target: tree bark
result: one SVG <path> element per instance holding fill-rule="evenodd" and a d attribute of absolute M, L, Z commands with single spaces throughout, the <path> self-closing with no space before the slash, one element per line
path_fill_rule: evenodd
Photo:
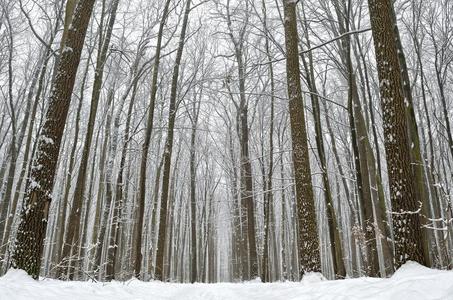
<path fill-rule="evenodd" d="M 80 241 L 79 237 L 80 233 L 80 223 L 85 192 L 86 184 L 88 163 L 94 128 L 103 80 L 104 68 L 108 52 L 116 16 L 119 0 L 114 0 L 112 4 L 109 22 L 104 40 L 100 39 L 102 46 L 99 50 L 98 56 L 96 64 L 95 77 L 93 85 L 89 118 L 81 160 L 74 193 L 74 197 L 69 216 L 68 223 L 68 229 L 63 247 L 62 256 L 64 262 L 62 266 L 63 271 L 62 275 L 67 271 L 66 276 L 73 279 L 76 259 L 68 259 L 72 248 L 75 247 L 72 253 L 79 253 Z M 89 205 L 86 206 L 88 210 Z"/>
<path fill-rule="evenodd" d="M 329 232 L 329 238 L 332 256 L 335 278 L 345 278 L 346 272 L 343 257 L 343 252 L 340 234 L 341 230 L 338 223 L 337 214 L 336 214 L 329 180 L 322 128 L 318 91 L 315 80 L 313 61 L 312 53 L 311 52 L 307 54 L 308 58 L 308 62 L 302 54 L 301 57 L 305 71 L 305 77 L 309 89 L 312 106 L 315 125 L 316 145 L 320 163 L 324 190 L 324 197 L 326 202 L 327 212 L 327 220 Z M 308 48 L 311 48 L 311 44 L 308 35 L 308 26 L 304 12 L 303 26 Z"/>
<path fill-rule="evenodd" d="M 40 271 L 41 257 L 46 230 L 52 190 L 63 132 L 66 120 L 77 71 L 88 25 L 95 0 L 80 0 L 75 11 L 58 67 L 53 89 L 49 101 L 49 106 L 44 125 L 39 140 L 37 152 L 27 184 L 27 191 L 25 196 L 17 238 L 17 242 L 12 263 L 13 267 L 23 269 L 29 273 L 32 277 L 37 279 Z"/>
<path fill-rule="evenodd" d="M 397 268 L 409 260 L 417 261 L 422 264 L 426 263 L 423 252 L 420 218 L 420 207 L 416 202 L 416 192 L 414 177 L 412 172 L 410 156 L 410 141 L 408 135 L 408 127 L 406 115 L 404 95 L 402 89 L 401 70 L 398 59 L 398 49 L 394 34 L 394 20 L 392 12 L 392 2 L 388 0 L 368 0 L 372 30 L 374 40 L 378 73 L 380 82 L 381 102 L 384 123 L 385 149 L 387 159 L 392 207 L 392 216 L 395 238 L 395 264 Z"/>
<path fill-rule="evenodd" d="M 319 240 L 313 191 L 311 179 L 311 171 L 309 158 L 308 139 L 305 124 L 305 118 L 300 80 L 298 41 L 296 13 L 296 2 L 291 0 L 284 0 L 284 11 L 285 17 L 284 22 L 285 32 L 287 80 L 292 144 L 293 144 L 293 160 L 295 175 L 296 198 L 299 223 L 299 255 L 300 259 L 301 273 L 310 272 L 317 272 L 321 271 Z"/>

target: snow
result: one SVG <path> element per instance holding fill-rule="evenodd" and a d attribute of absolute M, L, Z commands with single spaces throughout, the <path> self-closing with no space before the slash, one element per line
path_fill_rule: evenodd
<path fill-rule="evenodd" d="M 54 143 L 53 139 L 49 137 L 45 136 L 41 136 L 40 139 L 44 142 L 42 143 L 51 144 L 53 145 Z M 64 49 L 64 51 L 67 51 L 66 47 L 67 48 L 66 46 Z"/>
<path fill-rule="evenodd" d="M 433 299 L 444 300 L 453 299 L 453 271 L 432 270 L 413 262 L 409 262 L 403 266 L 389 279 L 369 278 L 361 278 L 333 281 L 329 281 L 319 274 L 308 274 L 299 282 L 284 282 L 264 284 L 254 281 L 243 283 L 195 284 L 183 284 L 155 282 L 142 282 L 134 279 L 126 282 L 96 283 L 90 282 L 66 282 L 48 279 L 34 280 L 21 270 L 11 270 L 0 279 L 0 300 L 40 299 L 53 300 L 79 299 L 88 300 L 108 299 L 115 300 L 139 300 L 143 299 L 164 300 L 182 299 L 225 300 L 229 299 L 240 300 L 245 299 L 276 300 L 280 299 L 301 300 L 346 300 L 365 299 L 426 300 Z"/>
<path fill-rule="evenodd" d="M 70 47 L 65 46 L 62 51 L 63 53 L 68 52 L 73 52 L 73 49 Z"/>

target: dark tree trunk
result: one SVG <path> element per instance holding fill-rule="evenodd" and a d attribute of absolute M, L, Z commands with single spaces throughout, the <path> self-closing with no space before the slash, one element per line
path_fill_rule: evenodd
<path fill-rule="evenodd" d="M 62 258 L 64 259 L 62 275 L 67 269 L 67 276 L 72 279 L 74 275 L 74 270 L 76 259 L 68 259 L 72 247 L 72 252 L 77 254 L 78 259 L 79 248 L 81 243 L 80 238 L 80 224 L 85 192 L 86 184 L 88 163 L 93 134 L 100 94 L 103 81 L 104 68 L 108 52 L 116 16 L 119 0 L 113 1 L 108 25 L 106 31 L 105 39 L 100 39 L 100 47 L 97 60 L 91 102 L 89 118 L 81 160 L 74 193 L 74 197 L 68 220 L 68 228 L 63 247 Z M 88 210 L 89 205 L 86 206 Z M 69 269 L 67 267 L 69 262 Z"/>
<path fill-rule="evenodd" d="M 346 272 L 343 257 L 343 252 L 338 221 L 333 202 L 328 173 L 324 142 L 322 128 L 318 91 L 315 79 L 312 52 L 307 53 L 308 58 L 308 62 L 302 54 L 301 57 L 305 71 L 305 77 L 309 89 L 312 106 L 315 125 L 316 143 L 317 150 L 321 167 L 322 177 L 324 190 L 324 194 L 327 210 L 327 220 L 329 232 L 329 240 L 332 253 L 332 261 L 336 278 L 345 278 Z M 304 12 L 304 32 L 307 42 L 307 47 L 310 48 L 311 46 L 310 40 L 308 36 L 308 26 Z"/>
<path fill-rule="evenodd" d="M 198 119 L 200 108 L 200 102 L 196 102 L 197 95 L 195 94 L 193 103 L 192 108 L 192 114 L 191 118 L 192 124 L 191 132 L 190 149 L 190 218 L 191 222 L 190 226 L 191 236 L 191 243 L 190 260 L 191 264 L 190 271 L 191 272 L 190 281 L 193 283 L 198 280 L 198 267 L 197 244 L 197 202 L 196 187 L 197 171 L 196 164 L 197 166 L 196 153 L 196 149 L 197 127 Z M 200 101 L 202 96 L 202 92 L 200 90 Z"/>
<path fill-rule="evenodd" d="M 66 120 L 78 67 L 88 25 L 95 0 L 80 0 L 77 5 L 57 70 L 55 81 L 49 101 L 49 106 L 44 125 L 39 140 L 37 152 L 28 181 L 21 217 L 22 217 L 17 236 L 17 241 L 12 263 L 13 267 L 23 269 L 35 278 L 39 276 L 43 246 L 43 242 L 45 237 L 52 190 L 63 132 Z"/>
<path fill-rule="evenodd" d="M 313 190 L 311 179 L 311 171 L 309 158 L 308 139 L 305 124 L 305 118 L 300 80 L 300 75 L 296 10 L 296 2 L 291 0 L 285 0 L 284 5 L 285 21 L 284 21 L 287 58 L 286 62 L 289 103 L 291 134 L 293 149 L 293 160 L 295 175 L 296 201 L 297 205 L 299 226 L 299 251 L 301 272 L 321 272 L 319 241 Z"/>
<path fill-rule="evenodd" d="M 164 159 L 163 176 L 162 189 L 161 206 L 157 249 L 156 260 L 156 270 L 155 275 L 157 280 L 164 280 L 166 279 L 164 271 L 164 254 L 166 238 L 167 210 L 169 200 L 170 184 L 170 174 L 173 145 L 173 139 L 177 108 L 177 91 L 179 75 L 180 65 L 184 48 L 185 38 L 190 10 L 191 0 L 187 0 L 185 10 L 178 47 L 173 72 L 170 98 L 167 141 L 163 155 Z"/>
<path fill-rule="evenodd" d="M 153 67 L 150 102 L 148 109 L 148 113 L 146 126 L 145 139 L 142 149 L 142 154 L 140 168 L 139 182 L 138 205 L 137 235 L 137 239 L 134 243 L 135 250 L 134 265 L 134 274 L 136 278 L 140 278 L 141 274 L 142 254 L 142 237 L 144 213 L 145 209 L 146 179 L 146 174 L 148 158 L 148 155 L 153 127 L 154 115 L 154 111 L 158 86 L 158 79 L 162 45 L 163 31 L 168 15 L 170 0 L 167 0 L 163 9 L 163 13 L 158 32 L 154 66 Z"/>
<path fill-rule="evenodd" d="M 400 266 L 410 259 L 422 264 L 426 263 L 423 252 L 420 218 L 420 208 L 416 201 L 416 190 L 414 177 L 412 171 L 410 155 L 410 141 L 408 135 L 408 126 L 407 122 L 404 95 L 402 88 L 401 70 L 398 58 L 398 49 L 394 34 L 394 23 L 392 3 L 390 0 L 368 0 L 378 71 L 380 83 L 381 103 L 383 113 L 385 145 L 387 159 L 392 207 L 392 216 L 395 238 L 395 267 Z"/>

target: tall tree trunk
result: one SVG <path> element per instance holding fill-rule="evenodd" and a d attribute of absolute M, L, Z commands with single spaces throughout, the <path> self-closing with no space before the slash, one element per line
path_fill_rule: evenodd
<path fill-rule="evenodd" d="M 190 149 L 190 218 L 191 222 L 190 226 L 191 234 L 191 243 L 190 260 L 191 264 L 190 271 L 190 281 L 193 283 L 198 280 L 198 267 L 197 244 L 197 203 L 196 186 L 197 172 L 196 149 L 197 127 L 198 120 L 200 108 L 200 102 L 196 103 L 197 93 L 194 96 L 194 101 L 192 105 L 192 114 L 191 118 L 192 124 L 191 132 Z M 200 91 L 200 101 L 202 97 L 202 91 Z"/>
<path fill-rule="evenodd" d="M 178 47 L 173 70 L 169 108 L 169 113 L 167 139 L 163 156 L 164 160 L 161 204 L 159 228 L 156 261 L 156 270 L 155 275 L 157 280 L 166 280 L 166 274 L 164 272 L 164 258 L 167 229 L 167 208 L 169 200 L 170 184 L 170 174 L 173 145 L 173 139 L 177 108 L 177 91 L 180 66 L 185 43 L 185 39 L 188 21 L 190 10 L 191 0 L 186 1 L 185 11 L 178 46 Z"/>
<path fill-rule="evenodd" d="M 75 188 L 74 197 L 69 216 L 68 223 L 68 229 L 63 247 L 62 256 L 64 260 L 62 273 L 72 279 L 74 275 L 74 270 L 76 259 L 68 259 L 72 248 L 73 253 L 79 253 L 80 241 L 79 237 L 80 233 L 80 223 L 86 185 L 88 163 L 97 111 L 103 80 L 104 68 L 108 52 L 116 16 L 119 0 L 114 0 L 112 4 L 109 21 L 106 31 L 105 39 L 100 39 L 100 47 L 97 60 L 91 100 L 90 112 L 80 165 Z"/>
<path fill-rule="evenodd" d="M 310 93 L 315 125 L 316 142 L 317 150 L 321 167 L 322 176 L 324 191 L 324 197 L 326 202 L 327 212 L 327 220 L 329 232 L 329 240 L 332 253 L 332 258 L 335 276 L 338 278 L 345 278 L 346 272 L 343 257 L 343 252 L 340 234 L 341 229 L 339 227 L 338 221 L 333 201 L 328 174 L 327 165 L 323 136 L 318 91 L 315 80 L 312 52 L 307 53 L 308 58 L 308 62 L 302 54 L 301 57 L 305 71 L 305 77 Z M 308 34 L 308 25 L 306 20 L 305 13 L 303 13 L 304 33 L 307 43 L 307 47 L 312 48 Z"/>
<path fill-rule="evenodd" d="M 255 214 L 253 190 L 253 181 L 252 168 L 250 160 L 249 141 L 248 106 L 246 95 L 245 84 L 246 70 L 243 56 L 244 40 L 244 35 L 248 25 L 248 17 L 240 30 L 238 39 L 234 35 L 235 31 L 232 26 L 230 7 L 230 3 L 228 0 L 227 5 L 227 19 L 228 33 L 234 46 L 234 54 L 238 68 L 239 94 L 240 98 L 239 105 L 236 104 L 237 112 L 237 127 L 240 145 L 240 212 L 242 232 L 242 239 L 241 248 L 249 250 L 241 252 L 247 257 L 242 257 L 243 262 L 248 258 L 248 264 L 242 266 L 242 277 L 246 279 L 255 278 L 259 276 L 258 271 L 258 258 L 256 246 Z M 248 14 L 248 3 L 246 0 L 246 10 Z"/>
<path fill-rule="evenodd" d="M 68 167 L 65 180 L 64 191 L 63 195 L 60 201 L 58 221 L 58 227 L 59 229 L 57 234 L 56 245 L 57 248 L 54 256 L 56 265 L 60 263 L 61 255 L 63 249 L 64 237 L 66 225 L 66 217 L 69 201 L 69 194 L 72 184 L 72 180 L 74 173 L 74 167 L 79 136 L 80 122 L 79 123 L 84 97 L 84 92 L 89 69 L 89 63 L 87 63 L 84 72 L 81 85 L 80 92 L 80 97 L 76 112 L 75 119 L 74 140 L 71 148 Z M 89 57 L 90 59 L 92 51 L 90 51 Z"/>
<path fill-rule="evenodd" d="M 408 136 L 410 143 L 410 156 L 413 175 L 416 182 L 415 189 L 416 187 L 416 200 L 421 206 L 420 220 L 422 227 L 421 232 L 422 236 L 423 254 L 427 266 L 431 267 L 432 263 L 430 253 L 430 245 L 433 238 L 433 232 L 425 227 L 429 223 L 430 213 L 429 193 L 426 180 L 425 179 L 425 170 L 423 159 L 421 153 L 419 133 L 416 119 L 409 75 L 404 50 L 402 45 L 395 12 L 392 5 L 393 26 L 394 32 L 394 36 L 396 44 L 399 64 L 401 72 L 402 85 L 402 89 L 404 97 L 407 102 L 405 106 L 406 110 L 406 115 L 408 127 Z"/>
<path fill-rule="evenodd" d="M 395 266 L 399 267 L 408 260 L 413 260 L 422 264 L 426 263 L 423 252 L 422 237 L 420 225 L 420 208 L 416 201 L 416 192 L 414 177 L 412 172 L 410 156 L 410 141 L 408 135 L 408 127 L 406 115 L 404 95 L 402 88 L 401 70 L 398 58 L 398 49 L 394 34 L 394 23 L 392 3 L 390 0 L 368 0 L 372 30 L 373 34 L 380 85 L 381 101 L 384 125 L 385 147 L 387 159 L 392 207 L 392 216 L 395 238 Z"/>
<path fill-rule="evenodd" d="M 18 230 L 16 247 L 13 257 L 12 265 L 16 268 L 24 269 L 34 278 L 38 278 L 40 270 L 41 258 L 46 230 L 52 190 L 61 141 L 69 107 L 74 84 L 87 29 L 95 0 L 80 0 L 77 5 L 61 57 L 49 102 L 49 106 L 44 125 L 39 140 L 37 152 L 28 182 L 21 215 L 22 219 Z"/>
<path fill-rule="evenodd" d="M 126 168 L 126 162 L 127 152 L 130 140 L 130 126 L 137 90 L 138 80 L 135 80 L 127 112 L 126 119 L 124 139 L 121 155 L 119 171 L 116 182 L 116 190 L 114 206 L 114 211 L 110 233 L 110 241 L 108 244 L 107 257 L 106 280 L 111 280 L 115 279 L 115 266 L 117 259 L 121 228 L 123 226 L 121 221 L 125 204 L 125 200 L 123 195 L 127 195 L 126 182 L 125 184 L 124 172 Z M 119 124 L 120 113 L 118 114 L 115 123 Z"/>
<path fill-rule="evenodd" d="M 143 144 L 141 161 L 140 165 L 138 203 L 138 218 L 136 226 L 137 226 L 137 238 L 134 244 L 135 249 L 134 266 L 134 274 L 136 278 L 140 278 L 141 274 L 142 256 L 142 242 L 143 222 L 145 209 L 146 191 L 146 174 L 148 158 L 148 154 L 150 145 L 154 119 L 154 111 L 158 87 L 159 65 L 160 67 L 161 52 L 163 33 L 164 27 L 168 17 L 170 0 L 166 0 L 157 36 L 157 42 L 153 70 L 151 88 L 151 93 L 148 111 L 145 136 L 145 140 Z"/>
<path fill-rule="evenodd" d="M 363 204 L 364 209 L 366 234 L 370 235 L 367 237 L 368 244 L 368 250 L 371 250 L 370 265 L 369 274 L 373 276 L 377 275 L 379 269 L 378 245 L 382 247 L 383 262 L 381 270 L 381 276 L 384 277 L 393 273 L 393 253 L 388 241 L 391 239 L 390 232 L 385 224 L 387 219 L 387 211 L 382 183 L 379 175 L 376 169 L 376 163 L 369 139 L 365 121 L 362 113 L 360 109 L 361 105 L 358 96 L 356 85 L 353 84 L 356 91 L 353 99 L 354 103 L 353 106 L 356 128 L 359 139 L 359 144 L 361 159 L 360 164 L 366 167 L 364 169 L 369 187 L 369 194 L 370 198 Z"/>
<path fill-rule="evenodd" d="M 274 105 L 275 101 L 275 89 L 274 68 L 272 60 L 272 55 L 270 51 L 270 41 L 267 19 L 267 10 L 265 0 L 262 0 L 263 24 L 263 28 L 265 35 L 265 48 L 268 65 L 268 69 L 270 81 L 270 108 L 269 141 L 269 147 L 268 154 L 269 158 L 268 169 L 268 173 L 266 179 L 263 183 L 265 186 L 265 207 L 265 223 L 265 235 L 264 240 L 265 240 L 263 260 L 263 277 L 264 282 L 268 282 L 272 280 L 270 272 L 269 261 L 270 254 L 269 247 L 269 241 L 271 237 L 271 233 L 273 233 L 274 242 L 276 239 L 274 229 L 275 231 L 273 216 L 273 208 L 274 204 L 273 201 L 274 197 L 273 192 L 273 179 L 272 181 L 274 164 L 274 119 L 275 109 Z M 276 254 L 273 260 L 277 260 L 278 256 Z M 276 252 L 276 247 L 274 247 L 274 251 Z"/>
<path fill-rule="evenodd" d="M 365 146 L 366 138 L 366 125 L 361 123 L 362 117 L 360 109 L 360 103 L 356 75 L 353 65 L 351 54 L 351 39 L 348 34 L 342 41 L 340 51 L 341 60 L 345 68 L 344 75 L 348 83 L 348 112 L 350 128 L 351 132 L 352 148 L 354 155 L 354 164 L 356 171 L 356 176 L 360 213 L 363 218 L 362 229 L 364 233 L 364 239 L 361 244 L 364 253 L 366 273 L 370 276 L 377 276 L 379 269 L 379 264 L 377 244 L 374 223 L 374 211 L 372 195 L 370 184 L 370 175 L 367 157 L 367 150 Z M 344 34 L 350 31 L 351 6 L 351 2 L 340 4 L 336 1 L 334 1 L 335 9 L 339 21 L 338 24 L 340 34 Z"/>
<path fill-rule="evenodd" d="M 106 113 L 108 114 L 105 127 L 105 138 L 101 158 L 102 164 L 104 164 L 105 158 L 105 153 L 108 152 L 108 158 L 105 174 L 104 174 L 105 196 L 103 203 L 102 213 L 100 217 L 99 228 L 99 234 L 95 236 L 97 238 L 95 250 L 93 270 L 99 277 L 101 274 L 100 269 L 102 258 L 102 252 L 108 224 L 108 218 L 110 211 L 113 198 L 112 194 L 113 168 L 114 161 L 118 144 L 118 124 L 114 124 L 114 131 L 112 137 L 110 137 L 111 126 L 114 110 L 109 114 L 108 111 L 112 105 L 115 95 L 115 85 L 109 89 L 107 97 L 107 108 Z M 110 143 L 108 151 L 107 150 L 107 143 L 110 138 Z M 119 106 L 120 112 L 122 108 L 122 102 Z M 102 200 L 98 197 L 98 201 Z"/>
<path fill-rule="evenodd" d="M 434 207 L 439 207 L 440 202 L 438 189 L 435 185 L 435 178 L 434 174 L 435 162 L 435 154 L 433 144 L 433 131 L 427 103 L 427 99 L 425 83 L 425 77 L 424 68 L 421 56 L 420 42 L 417 38 L 417 36 L 413 36 L 413 40 L 418 64 L 420 69 L 420 81 L 423 104 L 423 109 L 426 119 L 427 130 L 429 134 L 429 139 L 422 138 L 425 140 L 429 147 L 430 158 L 428 160 L 428 150 L 425 149 L 423 158 L 425 162 L 425 170 L 432 201 Z M 438 256 L 441 266 L 443 266 L 443 262 L 447 255 L 442 249 L 446 249 L 445 241 L 442 237 L 438 237 L 439 241 L 438 245 Z M 434 210 L 434 219 L 439 219 L 441 216 L 441 212 Z M 434 230 L 434 237 L 442 235 L 442 233 L 439 234 L 438 230 Z M 427 231 L 429 228 L 423 228 L 423 231 Z M 415 20 L 415 13 L 413 17 Z"/>
<path fill-rule="evenodd" d="M 332 126 L 330 122 L 330 116 L 329 111 L 325 102 L 323 102 L 324 109 L 326 116 L 326 125 L 329 134 L 331 138 L 331 145 L 337 167 L 338 168 L 346 198 L 346 202 L 350 210 L 350 212 L 353 218 L 352 223 L 353 229 L 351 243 L 351 248 L 353 253 L 355 253 L 357 245 L 359 242 L 359 237 L 362 230 L 359 224 L 359 213 L 357 207 L 352 199 L 349 187 L 346 180 L 346 174 L 344 173 L 337 147 L 336 139 L 333 130 Z M 351 272 L 353 276 L 359 276 L 360 271 L 358 259 L 357 255 L 351 255 L 351 262 L 352 268 Z"/>
<path fill-rule="evenodd" d="M 291 135 L 293 147 L 293 160 L 295 175 L 296 198 L 299 221 L 299 250 L 301 273 L 321 271 L 319 241 L 313 190 L 311 179 L 311 171 L 309 157 L 308 142 L 308 138 L 305 125 L 305 118 L 300 80 L 298 41 L 296 13 L 296 2 L 291 0 L 284 0 L 284 9 L 285 17 L 284 21 L 285 33 L 285 40 L 287 55 L 286 65 L 287 73 L 287 81 L 291 130 Z"/>
<path fill-rule="evenodd" d="M 2 259 L 6 251 L 5 241 L 3 240 L 4 230 L 6 226 L 6 222 L 8 221 L 8 211 L 14 206 L 11 202 L 11 194 L 15 175 L 17 156 L 18 158 L 18 134 L 16 109 L 14 104 L 13 85 L 14 77 L 13 70 L 14 48 L 14 41 L 10 18 L 10 16 L 6 14 L 6 20 L 8 31 L 8 60 L 7 64 L 8 82 L 7 86 L 8 94 L 8 103 L 7 101 L 8 108 L 11 118 L 11 129 L 12 129 L 10 146 L 9 150 L 10 158 L 9 168 L 7 174 L 7 180 L 5 193 L 3 193 L 2 201 L 0 207 L 0 259 Z M 10 214 L 15 214 L 15 211 L 11 211 Z"/>
<path fill-rule="evenodd" d="M 355 73 L 353 73 L 352 62 L 348 59 L 349 94 L 348 97 L 348 106 L 353 146 L 355 161 L 358 183 L 360 207 L 363 218 L 363 231 L 365 234 L 365 244 L 363 245 L 366 255 L 365 266 L 367 275 L 372 276 L 377 276 L 379 271 L 379 262 L 377 248 L 375 226 L 373 208 L 373 203 L 370 184 L 370 172 L 367 159 L 367 152 L 365 147 L 366 137 L 366 132 L 359 122 L 361 116 L 361 112 L 358 108 L 358 93 Z"/>

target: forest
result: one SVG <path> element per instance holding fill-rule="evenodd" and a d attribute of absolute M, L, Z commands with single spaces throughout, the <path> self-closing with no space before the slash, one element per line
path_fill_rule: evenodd
<path fill-rule="evenodd" d="M 267 282 L 300 281 L 304 275 L 318 272 L 328 280 L 364 277 L 387 278 L 408 262 L 448 272 L 453 266 L 453 0 L 0 0 L 0 277 L 13 269 L 23 269 L 33 278 L 101 282 L 137 280 L 182 283 L 203 283 L 258 281 Z"/>

